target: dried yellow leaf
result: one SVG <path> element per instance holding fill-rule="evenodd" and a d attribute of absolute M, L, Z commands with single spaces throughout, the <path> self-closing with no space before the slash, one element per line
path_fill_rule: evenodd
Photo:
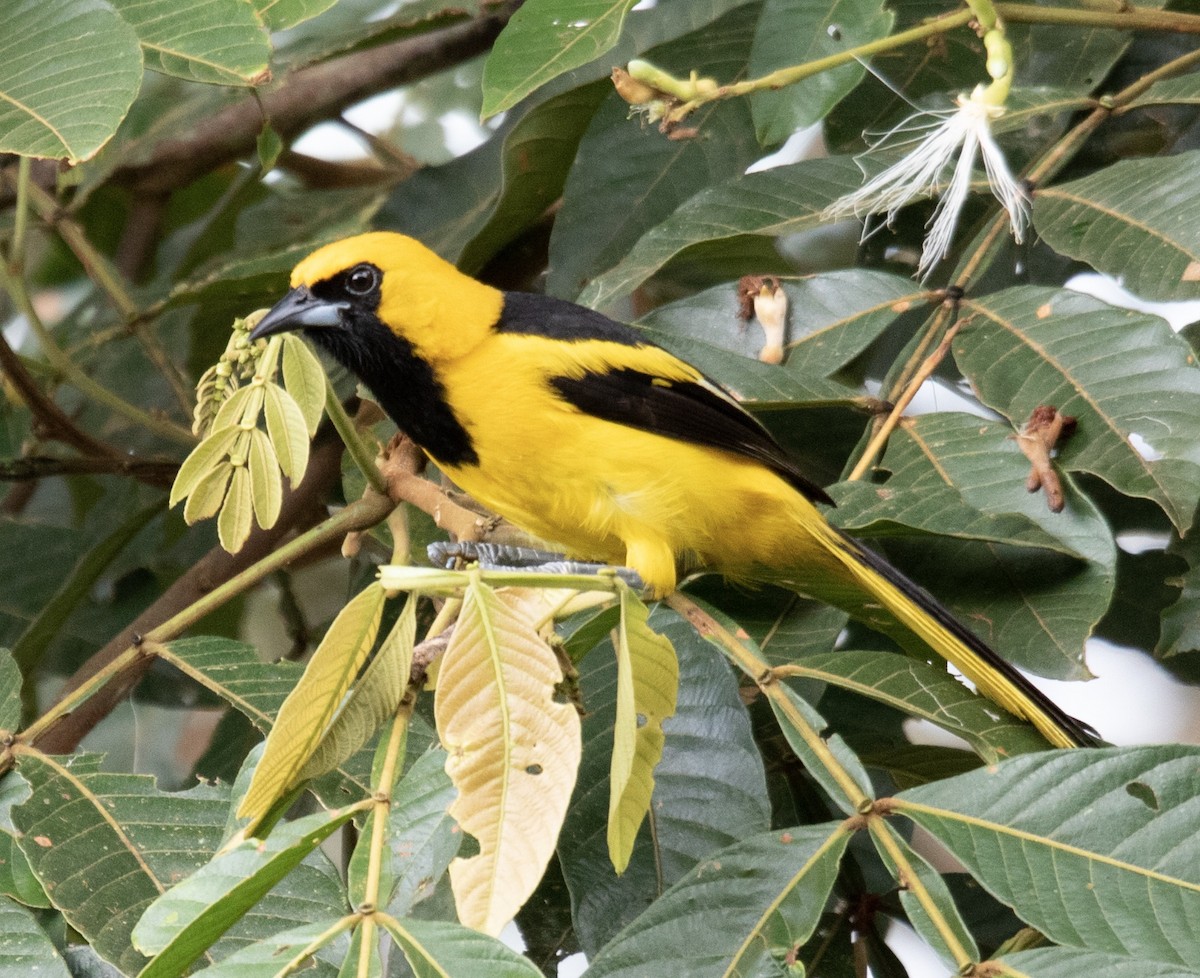
<path fill-rule="evenodd" d="M 555 701 L 555 686 L 563 677 L 553 650 L 538 634 L 535 621 L 520 604 L 520 597 L 493 591 L 477 579 L 468 587 L 455 631 L 443 658 L 434 703 L 439 735 L 449 754 L 445 768 L 460 793 L 449 811 L 463 829 L 478 841 L 479 854 L 450 863 L 450 878 L 460 920 L 467 926 L 495 935 L 533 893 L 553 852 L 575 781 L 581 754 L 580 718 L 573 706 Z"/>
<path fill-rule="evenodd" d="M 349 602 L 334 620 L 295 687 L 282 704 L 246 793 L 236 814 L 251 821 L 244 831 L 248 835 L 276 802 L 298 783 L 300 774 L 321 740 L 334 714 L 375 642 L 384 605 L 384 590 L 376 583 L 372 583 Z"/>
<path fill-rule="evenodd" d="M 610 775 L 609 810 L 607 839 L 610 858 L 617 873 L 622 873 L 628 865 L 638 830 L 650 806 L 654 783 L 653 772 L 661 757 L 665 738 L 661 723 L 675 712 L 679 677 L 677 657 L 670 641 L 652 630 L 648 624 L 648 609 L 632 591 L 624 588 L 621 593 L 621 619 L 613 637 L 618 663 L 617 698 Z"/>

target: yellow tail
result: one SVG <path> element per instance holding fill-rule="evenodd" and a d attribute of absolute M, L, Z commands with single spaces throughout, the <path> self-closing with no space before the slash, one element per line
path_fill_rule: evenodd
<path fill-rule="evenodd" d="M 868 617 L 870 624 L 921 656 L 930 649 L 956 667 L 982 694 L 1016 716 L 1028 720 L 1055 747 L 1095 746 L 1098 742 L 1095 733 L 1060 708 L 1011 665 L 962 624 L 932 596 L 877 555 L 830 527 L 829 552 L 840 561 L 854 587 L 828 592 L 818 585 L 814 596 L 844 608 L 857 617 Z M 868 595 L 884 609 L 887 617 L 864 615 L 863 595 Z"/>

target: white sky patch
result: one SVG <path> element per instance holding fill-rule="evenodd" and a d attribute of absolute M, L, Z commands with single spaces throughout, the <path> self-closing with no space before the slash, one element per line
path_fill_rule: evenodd
<path fill-rule="evenodd" d="M 746 173 L 757 172 L 795 163 L 805 159 L 826 155 L 822 134 L 822 125 L 818 123 L 793 133 L 777 151 L 754 162 L 747 168 Z"/>
<path fill-rule="evenodd" d="M 1156 302 L 1143 299 L 1124 288 L 1119 281 L 1107 275 L 1094 272 L 1086 272 L 1074 276 L 1066 282 L 1065 288 L 1090 295 L 1112 305 L 1157 315 L 1166 320 L 1175 331 L 1200 319 L 1200 300 Z"/>
<path fill-rule="evenodd" d="M 1142 435 L 1136 432 L 1131 432 L 1128 439 L 1132 446 L 1144 460 L 1152 462 L 1160 460 L 1164 457 L 1163 453 L 1154 448 Z"/>
<path fill-rule="evenodd" d="M 386 130 L 401 111 L 405 101 L 402 92 L 390 91 L 369 98 L 355 105 L 343 113 L 344 117 L 354 125 L 373 133 L 378 133 Z"/>
<path fill-rule="evenodd" d="M 360 138 L 342 126 L 332 122 L 322 122 L 310 129 L 294 142 L 292 147 L 297 153 L 332 162 L 348 161 L 366 158 L 368 153 Z"/>
<path fill-rule="evenodd" d="M 657 0 L 640 0 L 635 6 L 631 8 L 631 12 L 635 12 L 653 9 L 657 6 Z"/>
<path fill-rule="evenodd" d="M 447 148 L 456 158 L 476 148 L 487 140 L 492 134 L 490 130 L 482 126 L 474 116 L 466 111 L 456 110 L 442 115 L 438 120 L 443 130 Z"/>

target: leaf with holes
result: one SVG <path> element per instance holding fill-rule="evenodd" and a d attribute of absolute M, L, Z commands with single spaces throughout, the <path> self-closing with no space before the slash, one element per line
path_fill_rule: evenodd
<path fill-rule="evenodd" d="M 448 753 L 447 770 L 460 793 L 450 811 L 465 832 L 472 834 L 479 844 L 479 854 L 451 862 L 450 876 L 460 921 L 485 933 L 496 934 L 532 894 L 553 852 L 578 770 L 581 749 L 579 716 L 572 703 L 556 702 L 556 687 L 563 674 L 554 653 L 522 606 L 520 595 L 497 593 L 475 579 L 466 591 L 458 621 L 442 661 L 434 703 L 438 732 Z"/>
<path fill-rule="evenodd" d="M 1168 745 L 1164 746 L 1050 752 L 1018 758 L 934 784 L 904 791 L 889 803 L 893 814 L 902 814 L 932 834 L 996 897 L 1012 907 L 1019 917 L 1057 943 L 1121 955 L 1137 961 L 1200 969 L 1200 862 L 1195 857 L 1195 840 L 1200 833 L 1200 747 Z"/>

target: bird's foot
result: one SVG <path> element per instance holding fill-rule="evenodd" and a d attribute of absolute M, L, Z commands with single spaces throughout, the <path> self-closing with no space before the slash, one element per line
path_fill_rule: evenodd
<path fill-rule="evenodd" d="M 449 569 L 459 560 L 477 563 L 482 569 L 505 571 L 529 571 L 556 574 L 596 574 L 607 571 L 620 578 L 631 588 L 637 591 L 645 591 L 645 585 L 636 570 L 595 562 L 583 562 L 567 559 L 564 554 L 530 548 L 509 545 L 469 542 L 442 542 L 431 543 L 426 550 L 432 564 Z"/>

